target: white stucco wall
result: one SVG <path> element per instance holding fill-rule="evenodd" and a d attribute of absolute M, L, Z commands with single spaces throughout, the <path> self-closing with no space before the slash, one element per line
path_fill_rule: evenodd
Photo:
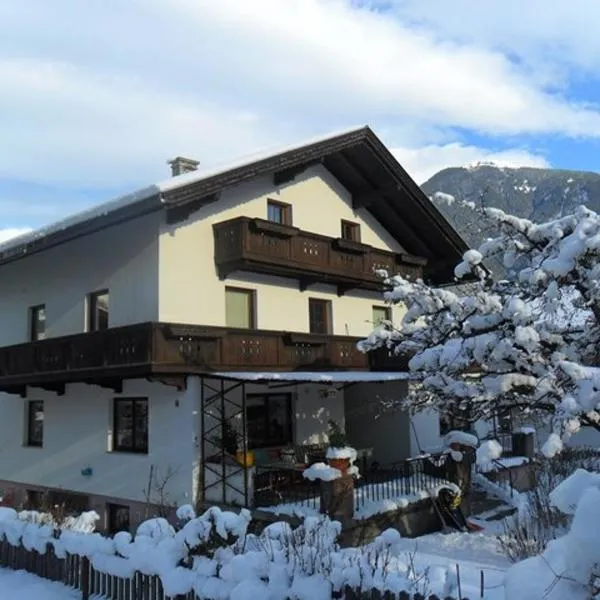
<path fill-rule="evenodd" d="M 372 305 L 384 305 L 382 295 L 351 293 L 339 298 L 333 286 L 319 286 L 300 293 L 296 280 L 237 273 L 223 282 L 218 279 L 214 262 L 214 239 L 212 225 L 239 216 L 267 218 L 267 198 L 292 204 L 293 224 L 302 229 L 333 237 L 339 237 L 342 218 L 360 223 L 362 241 L 375 247 L 399 252 L 403 250 L 382 227 L 363 209 L 353 211 L 350 195 L 328 171 L 320 166 L 310 168 L 290 183 L 276 188 L 268 176 L 224 191 L 219 202 L 202 208 L 183 223 L 163 226 L 160 242 L 160 287 L 159 314 L 161 320 L 221 326 L 225 325 L 225 285 L 253 288 L 257 294 L 257 326 L 262 329 L 308 331 L 308 298 L 313 297 L 332 300 L 333 334 L 365 336 L 372 330 Z M 400 317 L 400 308 L 394 307 L 394 321 Z"/>
<path fill-rule="evenodd" d="M 155 213 L 72 241 L 0 267 L 0 346 L 28 341 L 29 318 L 28 307 L 40 304 L 46 304 L 47 337 L 83 332 L 86 324 L 86 297 L 89 293 L 107 288 L 110 294 L 110 327 L 158 319 L 158 242 L 157 235 L 161 213 Z"/>
<path fill-rule="evenodd" d="M 82 384 L 69 385 L 64 396 L 29 388 L 27 400 L 44 400 L 44 442 L 42 448 L 24 446 L 25 434 L 26 400 L 14 395 L 0 394 L 0 479 L 10 481 L 140 501 L 144 501 L 144 491 L 148 486 L 150 468 L 152 464 L 159 479 L 170 467 L 175 473 L 166 489 L 174 502 L 193 502 L 192 494 L 195 489 L 192 472 L 197 456 L 196 446 L 199 400 L 199 386 L 191 384 L 186 392 L 179 392 L 173 387 L 138 380 L 125 382 L 123 393 L 118 395 L 108 389 Z M 147 396 L 149 400 L 149 453 L 145 455 L 109 451 L 112 432 L 112 398 L 129 396 Z M 93 476 L 83 476 L 80 471 L 88 467 L 93 469 Z"/>

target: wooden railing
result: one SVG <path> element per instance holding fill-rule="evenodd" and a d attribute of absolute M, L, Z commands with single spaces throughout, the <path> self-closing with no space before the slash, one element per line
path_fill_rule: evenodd
<path fill-rule="evenodd" d="M 368 245 L 338 238 L 332 238 L 256 218 L 240 217 L 214 225 L 215 263 L 222 278 L 237 270 L 245 270 L 299 279 L 301 283 L 331 283 L 350 289 L 381 289 L 382 281 L 377 272 L 384 269 L 391 275 L 401 274 L 413 278 L 421 277 L 426 260 L 417 257 L 380 250 Z"/>
<path fill-rule="evenodd" d="M 0 387 L 30 385 L 43 382 L 72 382 L 114 377 L 119 378 L 215 371 L 239 370 L 368 370 L 371 359 L 356 348 L 359 338 L 259 330 L 234 329 L 149 322 L 92 333 L 83 333 L 0 348 Z"/>

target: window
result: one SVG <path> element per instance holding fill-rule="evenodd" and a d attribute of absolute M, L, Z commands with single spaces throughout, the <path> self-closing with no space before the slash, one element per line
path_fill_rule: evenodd
<path fill-rule="evenodd" d="M 246 408 L 248 439 L 248 445 L 250 449 L 288 445 L 292 443 L 291 394 L 248 394 L 246 400 Z"/>
<path fill-rule="evenodd" d="M 30 341 L 35 341 L 45 339 L 46 335 L 46 322 L 45 305 L 38 305 L 30 308 L 29 311 L 29 323 Z"/>
<path fill-rule="evenodd" d="M 88 309 L 88 331 L 99 331 L 108 329 L 109 323 L 109 293 L 107 289 L 89 294 Z"/>
<path fill-rule="evenodd" d="M 127 506 L 116 504 L 109 504 L 107 506 L 107 527 L 109 535 L 113 535 L 121 531 L 130 531 L 130 508 Z"/>
<path fill-rule="evenodd" d="M 255 314 L 255 291 L 241 288 L 225 287 L 226 313 L 226 326 L 237 328 L 254 328 L 256 323 Z"/>
<path fill-rule="evenodd" d="M 27 425 L 26 446 L 43 447 L 44 420 L 44 408 L 43 401 L 29 401 L 27 405 Z"/>
<path fill-rule="evenodd" d="M 321 334 L 331 334 L 331 301 L 311 298 L 309 300 L 309 329 L 310 333 Z"/>
<path fill-rule="evenodd" d="M 119 451 L 141 453 L 148 453 L 148 400 L 145 398 L 119 398 L 114 400 L 114 420 L 113 451 Z"/>
<path fill-rule="evenodd" d="M 378 326 L 384 321 L 391 321 L 391 307 L 387 306 L 372 306 L 372 320 L 374 326 Z"/>
<path fill-rule="evenodd" d="M 267 220 L 284 225 L 292 225 L 292 207 L 291 205 L 271 200 L 267 200 Z"/>
<path fill-rule="evenodd" d="M 360 224 L 345 220 L 341 220 L 341 237 L 342 239 L 356 242 L 360 242 L 361 238 L 360 229 Z"/>

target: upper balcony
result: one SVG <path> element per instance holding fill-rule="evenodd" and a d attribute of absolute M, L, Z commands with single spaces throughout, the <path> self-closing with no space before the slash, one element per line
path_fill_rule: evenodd
<path fill-rule="evenodd" d="M 180 382 L 185 375 L 227 371 L 368 370 L 374 358 L 360 352 L 355 346 L 359 338 L 273 331 L 196 326 L 149 322 L 95 332 L 59 337 L 0 348 L 0 390 L 24 394 L 26 385 L 63 392 L 65 383 L 87 382 L 121 388 L 123 379 L 147 377 Z"/>
<path fill-rule="evenodd" d="M 381 250 L 368 245 L 340 238 L 333 238 L 301 230 L 295 227 L 255 218 L 237 217 L 214 225 L 215 261 L 220 278 L 225 278 L 232 272 L 241 270 L 297 279 L 301 290 L 312 284 L 325 283 L 336 285 L 340 295 L 352 289 L 381 290 L 382 282 L 376 271 L 383 269 L 391 275 L 399 274 L 413 278 L 422 277 L 426 260 L 418 257 Z"/>

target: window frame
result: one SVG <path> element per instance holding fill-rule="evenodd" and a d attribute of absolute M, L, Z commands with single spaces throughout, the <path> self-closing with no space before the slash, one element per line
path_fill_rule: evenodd
<path fill-rule="evenodd" d="M 139 454 L 149 454 L 150 415 L 150 405 L 148 397 L 125 397 L 113 398 L 113 406 L 112 425 L 113 429 L 112 436 L 112 452 Z M 119 444 L 119 434 L 118 419 L 119 417 L 118 404 L 132 403 L 131 430 L 131 444 L 127 445 Z M 146 403 L 146 417 L 145 446 L 141 447 L 136 447 L 136 438 L 136 403 L 142 401 Z"/>
<path fill-rule="evenodd" d="M 251 330 L 257 328 L 257 322 L 256 291 L 255 289 L 232 286 L 225 286 L 225 319 L 226 327 L 238 329 L 247 329 Z M 230 325 L 227 320 L 228 316 L 227 309 L 227 292 L 243 293 L 246 294 L 249 299 L 248 313 L 247 318 L 248 316 L 249 327 L 242 327 Z"/>
<path fill-rule="evenodd" d="M 344 219 L 341 219 L 341 239 L 354 242 L 361 243 L 361 231 L 360 224 L 356 222 Z M 349 236 L 345 235 L 349 232 Z"/>
<path fill-rule="evenodd" d="M 377 323 L 375 319 L 375 311 L 380 310 L 384 311 L 386 316 L 385 316 L 384 320 L 391 321 L 392 314 L 391 306 L 385 305 L 372 305 L 372 320 L 374 326 L 379 326 L 382 322 Z"/>
<path fill-rule="evenodd" d="M 271 199 L 267 199 L 267 220 L 274 223 L 287 226 L 292 226 L 293 221 L 292 204 L 286 203 L 276 200 Z M 281 212 L 281 220 L 275 220 L 270 218 L 270 207 L 278 208 Z"/>
<path fill-rule="evenodd" d="M 284 447 L 294 443 L 294 415 L 292 397 L 292 393 L 270 393 L 254 393 L 246 394 L 246 420 L 248 423 L 248 410 L 250 407 L 248 401 L 252 399 L 264 399 L 266 431 L 268 432 L 270 417 L 269 403 L 276 398 L 278 399 L 282 398 L 285 399 L 288 425 L 282 439 L 272 441 L 262 445 L 256 445 L 251 442 L 249 433 L 247 441 L 249 450 L 264 448 Z"/>
<path fill-rule="evenodd" d="M 28 316 L 29 322 L 29 341 L 31 342 L 40 341 L 46 338 L 46 304 L 37 304 L 39 305 L 30 306 L 28 310 L 29 312 Z M 39 323 L 39 318 L 36 317 L 42 309 L 44 313 L 44 327 L 43 336 L 39 338 L 39 332 L 36 326 L 37 323 Z"/>
<path fill-rule="evenodd" d="M 27 420 L 26 427 L 25 446 L 30 447 L 43 448 L 44 436 L 44 400 L 28 400 L 27 403 L 26 416 Z M 35 406 L 41 407 L 42 418 L 41 421 L 41 439 L 35 439 L 33 435 L 35 428 L 32 426 L 36 412 L 40 412 L 35 410 Z"/>
<path fill-rule="evenodd" d="M 99 290 L 89 293 L 87 299 L 87 331 L 89 332 L 104 331 L 110 327 L 110 293 L 108 288 Z M 102 329 L 98 327 L 98 298 L 105 295 L 108 297 L 107 319 L 106 327 Z"/>
<path fill-rule="evenodd" d="M 312 297 L 308 299 L 308 308 L 309 330 L 310 334 L 321 335 L 332 335 L 333 327 L 332 308 L 332 304 L 331 300 Z M 325 331 L 317 331 L 312 329 L 313 322 L 311 308 L 314 304 L 319 304 L 325 307 L 324 317 Z"/>
<path fill-rule="evenodd" d="M 131 528 L 131 506 L 117 503 L 109 503 L 106 504 L 106 529 L 108 534 L 112 536 L 119 532 L 123 531 L 130 532 Z M 127 511 L 127 529 L 116 528 L 117 521 L 116 513 L 122 510 Z"/>

